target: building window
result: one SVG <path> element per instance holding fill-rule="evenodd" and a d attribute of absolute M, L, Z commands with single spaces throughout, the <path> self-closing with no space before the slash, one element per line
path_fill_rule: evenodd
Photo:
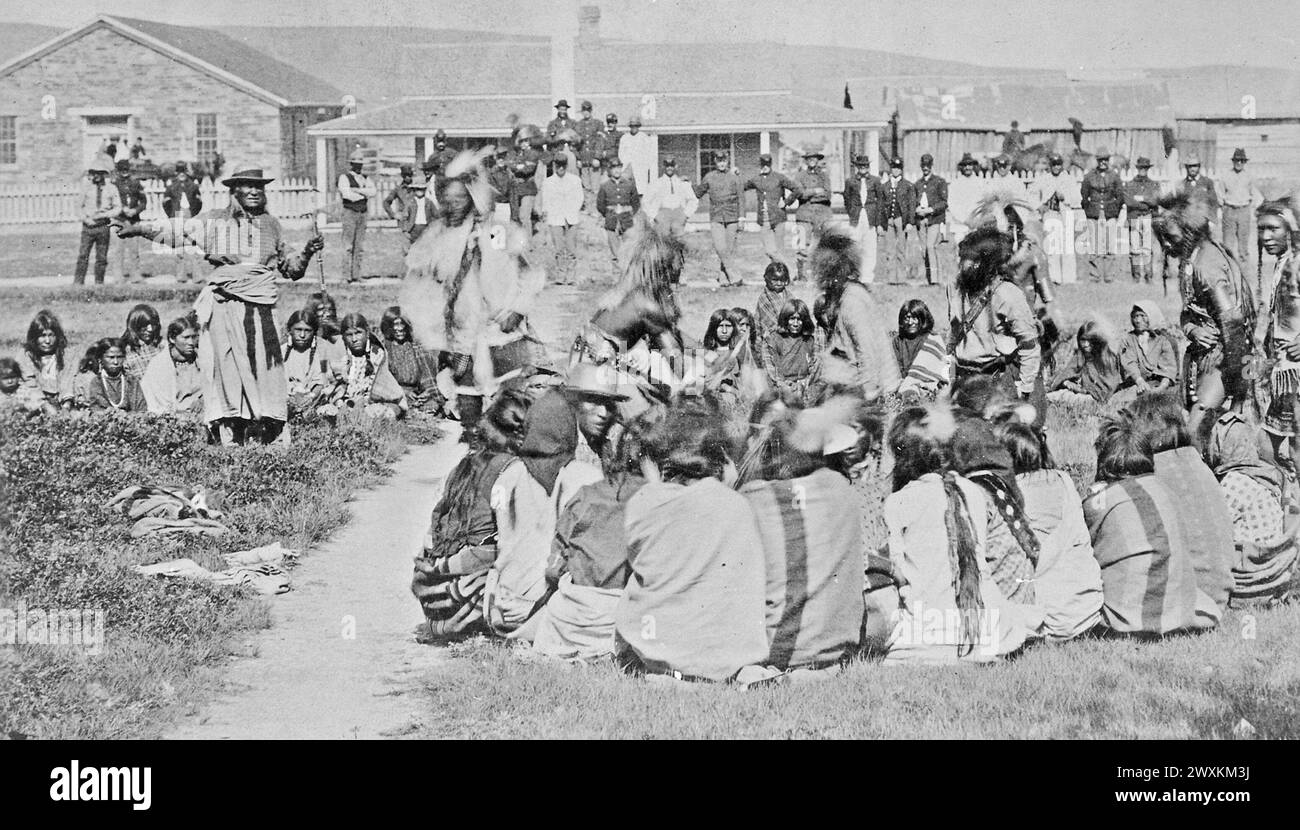
<path fill-rule="evenodd" d="M 733 136 L 729 134 L 700 134 L 699 139 L 699 167 L 701 178 L 709 171 L 714 169 L 714 153 L 718 151 L 726 152 L 734 165 L 736 159 L 733 144 Z"/>
<path fill-rule="evenodd" d="M 0 164 L 9 165 L 17 164 L 17 132 L 16 128 L 17 116 L 0 116 Z"/>
<path fill-rule="evenodd" d="M 196 143 L 195 148 L 197 161 L 205 163 L 211 160 L 219 149 L 218 142 L 217 115 L 213 113 L 202 113 L 196 115 Z"/>

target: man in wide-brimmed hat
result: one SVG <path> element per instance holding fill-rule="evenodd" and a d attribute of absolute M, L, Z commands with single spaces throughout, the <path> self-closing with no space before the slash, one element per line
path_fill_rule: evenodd
<path fill-rule="evenodd" d="M 287 442 L 287 384 L 279 338 L 281 327 L 273 310 L 278 299 L 277 278 L 299 280 L 313 257 L 324 247 L 319 233 L 306 242 L 300 254 L 287 254 L 280 222 L 267 211 L 266 185 L 274 180 L 258 168 L 242 168 L 221 181 L 230 191 L 230 206 L 207 212 L 182 228 L 172 221 L 160 225 L 145 223 L 118 232 L 121 236 L 142 235 L 175 247 L 192 242 L 203 251 L 208 262 L 214 266 L 195 305 L 201 331 L 197 361 L 202 381 L 205 420 L 225 444 Z"/>
<path fill-rule="evenodd" d="M 975 175 L 977 164 L 975 159 L 969 152 L 965 152 L 957 164 L 958 175 L 948 185 L 948 226 L 954 242 L 959 242 L 969 230 L 968 223 L 969 218 L 985 189 L 985 180 Z"/>
<path fill-rule="evenodd" d="M 403 254 L 409 249 L 409 234 L 410 228 L 406 221 L 415 198 L 410 187 L 414 177 L 413 164 L 402 164 L 399 168 L 399 181 L 390 191 L 383 201 L 382 206 L 389 218 L 396 221 L 402 243 Z M 421 178 L 427 180 L 422 173 Z"/>
<path fill-rule="evenodd" d="M 555 103 L 556 116 L 548 122 L 545 130 L 548 136 L 555 136 L 565 130 L 576 130 L 576 122 L 568 115 L 569 105 L 567 99 L 560 99 Z M 572 171 L 576 175 L 578 171 Z"/>
<path fill-rule="evenodd" d="M 116 218 L 120 224 L 129 225 L 138 222 L 147 204 L 147 198 L 143 186 L 137 177 L 131 172 L 131 161 L 125 157 L 115 160 L 115 171 L 111 181 L 117 189 L 122 203 L 122 210 Z M 142 282 L 142 277 L 140 261 L 140 241 L 137 237 L 129 239 L 120 239 L 117 245 L 117 266 L 122 282 Z"/>
<path fill-rule="evenodd" d="M 1244 148 L 1236 148 L 1231 158 L 1232 169 L 1222 175 L 1217 183 L 1222 205 L 1222 237 L 1226 249 L 1236 257 L 1243 268 L 1249 272 L 1249 264 L 1254 246 L 1251 242 L 1251 224 L 1253 208 L 1263 200 L 1252 176 L 1245 171 L 1248 159 Z"/>
<path fill-rule="evenodd" d="M 338 180 L 338 191 L 343 205 L 342 222 L 342 240 L 343 244 L 342 271 L 348 283 L 355 283 L 361 279 L 364 240 L 368 217 L 369 201 L 377 197 L 377 187 L 362 173 L 365 157 L 361 150 L 357 148 L 349 157 L 349 170 L 343 173 Z"/>
<path fill-rule="evenodd" d="M 88 268 L 91 249 L 95 249 L 95 284 L 104 283 L 108 262 L 108 251 L 111 231 L 110 224 L 120 213 L 122 204 L 117 187 L 106 180 L 112 169 L 112 163 L 106 156 L 98 156 L 88 165 L 88 180 L 82 184 L 79 213 L 82 225 L 80 242 L 74 275 L 74 284 L 84 284 Z"/>
<path fill-rule="evenodd" d="M 1124 199 L 1127 212 L 1131 270 L 1134 282 L 1152 282 L 1153 274 L 1163 274 L 1164 256 L 1154 237 L 1152 229 L 1152 215 L 1160 197 L 1160 185 L 1150 178 L 1148 172 L 1153 164 L 1148 157 L 1139 157 L 1135 164 L 1138 173 L 1123 186 Z"/>
<path fill-rule="evenodd" d="M 1081 198 L 1083 210 L 1087 220 L 1089 245 L 1087 257 L 1089 274 L 1092 282 L 1113 282 L 1117 258 L 1117 243 L 1118 217 L 1124 204 L 1123 185 L 1118 173 L 1109 167 L 1110 152 L 1105 148 L 1098 148 L 1094 154 L 1096 167 L 1085 175 L 1081 187 Z"/>
<path fill-rule="evenodd" d="M 822 167 L 825 157 L 821 146 L 805 146 L 803 153 L 804 168 L 794 175 L 795 194 L 799 204 L 795 214 L 799 230 L 795 248 L 797 270 L 795 280 L 805 281 L 809 253 L 832 214 L 830 205 L 831 189 L 829 178 Z"/>
<path fill-rule="evenodd" d="M 783 173 L 773 169 L 772 154 L 764 153 L 758 157 L 759 172 L 745 181 L 744 190 L 756 190 L 757 201 L 756 205 L 760 239 L 765 253 L 771 262 L 785 262 L 780 254 L 787 215 L 786 206 L 788 202 L 796 200 L 799 192 L 799 185 Z"/>

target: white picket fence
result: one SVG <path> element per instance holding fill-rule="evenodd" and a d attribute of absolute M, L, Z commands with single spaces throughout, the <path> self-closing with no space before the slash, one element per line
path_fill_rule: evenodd
<path fill-rule="evenodd" d="M 35 225 L 79 222 L 79 206 L 83 184 L 79 181 L 68 183 L 37 183 L 0 186 L 0 225 Z M 268 206 L 271 213 L 281 219 L 313 216 L 317 210 L 319 197 L 314 182 L 308 179 L 285 179 L 272 182 L 267 187 Z M 162 206 L 164 183 L 160 180 L 146 180 L 144 185 L 148 203 L 143 217 L 150 220 L 165 218 Z M 199 184 L 204 209 L 226 207 L 229 203 L 229 189 L 206 179 Z"/>

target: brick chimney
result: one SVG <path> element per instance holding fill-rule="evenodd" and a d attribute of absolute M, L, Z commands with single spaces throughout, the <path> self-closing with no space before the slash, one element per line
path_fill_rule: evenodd
<path fill-rule="evenodd" d="M 576 46 L 579 29 L 579 22 L 574 3 L 559 3 L 561 9 L 567 8 L 567 13 L 558 12 L 553 23 L 550 44 L 551 69 L 550 74 L 552 105 L 556 100 L 564 99 L 568 100 L 574 113 L 578 104 L 574 101 L 576 93 Z"/>
<path fill-rule="evenodd" d="M 582 46 L 587 47 L 599 45 L 600 37 L 600 26 L 601 12 L 599 6 L 591 5 L 585 5 L 579 9 L 579 42 Z"/>

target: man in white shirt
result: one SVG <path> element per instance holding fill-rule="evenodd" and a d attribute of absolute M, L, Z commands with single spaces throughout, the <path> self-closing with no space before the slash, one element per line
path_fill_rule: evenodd
<path fill-rule="evenodd" d="M 985 180 L 974 175 L 977 162 L 968 151 L 964 153 L 957 166 L 958 174 L 949 184 L 948 193 L 948 223 L 954 244 L 959 243 L 965 237 L 969 230 L 967 222 L 985 191 Z"/>
<path fill-rule="evenodd" d="M 1257 247 L 1252 241 L 1251 225 L 1253 210 L 1263 199 L 1252 176 L 1245 171 L 1248 159 L 1244 148 L 1236 148 L 1231 158 L 1232 169 L 1222 175 L 1216 183 L 1222 208 L 1223 241 L 1225 249 L 1232 253 L 1244 270 L 1249 271 L 1253 250 Z"/>
<path fill-rule="evenodd" d="M 1076 282 L 1076 273 L 1074 213 L 1081 205 L 1081 194 L 1079 184 L 1072 176 L 1064 171 L 1064 161 L 1061 155 L 1052 152 L 1048 160 L 1049 172 L 1038 177 L 1033 183 L 1032 190 L 1043 218 L 1044 228 L 1044 248 L 1048 263 L 1049 278 L 1056 284 Z"/>
<path fill-rule="evenodd" d="M 540 196 L 541 210 L 550 228 L 556 257 L 555 284 L 562 285 L 576 284 L 576 237 L 584 200 L 584 192 L 579 174 L 569 172 L 568 156 L 558 154 L 553 161 L 554 174 L 544 180 Z"/>
<path fill-rule="evenodd" d="M 684 234 L 686 221 L 697 212 L 699 202 L 692 185 L 677 175 L 677 165 L 674 157 L 665 157 L 662 163 L 664 174 L 652 182 L 641 206 L 648 219 L 656 223 L 656 227 L 662 232 L 668 232 L 678 235 Z"/>
<path fill-rule="evenodd" d="M 348 283 L 360 281 L 363 246 L 368 214 L 369 200 L 377 197 L 377 187 L 361 172 L 365 156 L 357 149 L 349 157 L 349 171 L 342 174 L 338 182 L 338 190 L 343 203 L 342 232 L 344 247 L 342 269 Z"/>
<path fill-rule="evenodd" d="M 628 121 L 629 133 L 620 138 L 618 156 L 632 174 L 639 193 L 648 192 L 656 163 L 656 143 L 652 137 L 639 131 L 642 125 L 639 117 L 634 116 Z"/>

